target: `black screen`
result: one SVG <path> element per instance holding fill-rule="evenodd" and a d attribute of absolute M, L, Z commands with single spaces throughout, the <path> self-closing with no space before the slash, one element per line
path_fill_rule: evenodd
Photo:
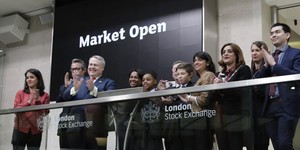
<path fill-rule="evenodd" d="M 93 55 L 100 55 L 105 59 L 106 64 L 103 76 L 115 80 L 117 84 L 117 88 L 124 88 L 128 87 L 128 74 L 131 69 L 139 68 L 146 72 L 156 72 L 159 79 L 172 79 L 171 73 L 172 63 L 177 60 L 192 62 L 192 57 L 196 52 L 201 51 L 202 45 L 202 0 L 173 0 L 133 1 L 110 1 L 88 0 L 57 0 L 55 3 L 54 28 L 51 72 L 51 83 L 50 96 L 53 101 L 58 94 L 59 88 L 63 83 L 64 73 L 70 69 L 71 60 L 74 58 L 79 58 L 84 60 L 88 65 L 88 59 Z"/>

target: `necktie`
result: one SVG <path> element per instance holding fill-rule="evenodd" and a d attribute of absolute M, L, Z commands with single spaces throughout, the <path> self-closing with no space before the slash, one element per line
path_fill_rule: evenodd
<path fill-rule="evenodd" d="M 96 78 L 95 77 L 91 77 L 92 81 L 95 82 Z"/>
<path fill-rule="evenodd" d="M 276 87 L 275 82 L 274 84 L 270 84 L 269 91 L 269 96 L 274 96 L 276 91 Z M 276 50 L 273 57 L 274 57 L 275 62 L 278 63 L 278 60 L 279 56 L 278 58 L 279 54 L 283 51 L 279 50 Z M 272 74 L 272 76 L 276 76 L 276 74 Z"/>
<path fill-rule="evenodd" d="M 276 63 L 278 62 L 278 60 L 279 56 L 278 58 L 279 54 L 283 51 L 279 50 L 276 50 L 274 56 L 273 56 Z"/>

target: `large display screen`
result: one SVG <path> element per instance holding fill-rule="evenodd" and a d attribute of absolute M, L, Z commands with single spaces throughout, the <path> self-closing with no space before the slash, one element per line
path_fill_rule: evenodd
<path fill-rule="evenodd" d="M 128 88 L 128 75 L 130 70 L 137 68 L 141 69 L 145 72 L 156 72 L 159 79 L 167 79 L 172 80 L 171 71 L 172 63 L 177 60 L 192 62 L 192 57 L 196 52 L 201 51 L 202 45 L 202 31 L 203 27 L 202 0 L 182 0 L 122 1 L 76 0 L 56 0 L 55 4 L 54 25 L 52 60 L 51 73 L 51 83 L 50 96 L 53 101 L 58 94 L 59 88 L 64 83 L 64 74 L 70 70 L 70 66 L 72 58 L 79 58 L 84 60 L 88 65 L 88 59 L 93 55 L 100 55 L 105 59 L 106 64 L 103 76 L 115 80 L 117 84 L 117 88 Z"/>

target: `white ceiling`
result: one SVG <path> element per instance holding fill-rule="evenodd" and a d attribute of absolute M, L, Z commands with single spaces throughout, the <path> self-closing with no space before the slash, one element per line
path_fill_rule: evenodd
<path fill-rule="evenodd" d="M 2 17 L 17 13 L 22 15 L 24 17 L 32 16 L 40 14 L 51 11 L 52 10 L 53 2 L 55 0 L 0 0 L 0 17 Z M 294 7 L 286 9 L 280 9 L 279 14 L 284 17 L 287 21 L 286 23 L 291 26 L 292 29 L 300 35 L 300 4 L 299 0 L 265 0 L 266 3 L 271 6 L 274 5 L 278 6 L 280 8 L 284 6 L 294 5 L 298 5 L 298 7 Z M 294 25 L 294 19 L 299 20 L 297 26 Z"/>
<path fill-rule="evenodd" d="M 289 25 L 293 31 L 294 30 L 299 36 L 300 34 L 300 1 L 298 0 L 265 0 L 266 2 L 269 6 L 273 6 L 274 5 L 279 7 L 279 13 L 282 17 L 286 19 L 286 21 L 285 23 Z M 295 20 L 297 20 L 297 25 L 295 24 Z"/>
<path fill-rule="evenodd" d="M 25 17 L 32 16 L 40 14 L 47 12 L 49 12 L 50 9 L 51 11 L 52 2 L 53 0 L 0 0 L 0 17 L 8 16 L 9 15 L 18 13 Z"/>

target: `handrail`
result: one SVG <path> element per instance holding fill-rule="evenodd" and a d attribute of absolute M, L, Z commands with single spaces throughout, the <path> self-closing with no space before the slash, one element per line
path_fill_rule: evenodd
<path fill-rule="evenodd" d="M 121 94 L 112 96 L 101 97 L 85 100 L 80 100 L 50 104 L 30 106 L 21 108 L 3 109 L 0 110 L 0 115 L 10 114 L 15 113 L 21 112 L 38 110 L 47 109 L 53 109 L 57 108 L 77 106 L 84 105 L 88 105 L 102 103 L 109 103 L 130 100 L 137 99 L 141 99 L 153 97 L 159 97 L 169 95 L 174 95 L 188 93 L 192 93 L 206 91 L 219 90 L 223 89 L 236 88 L 267 84 L 274 83 L 289 82 L 296 81 L 300 81 L 300 74 L 293 75 L 289 75 L 272 77 L 246 80 L 231 82 L 217 84 L 213 84 L 200 86 L 196 86 L 184 88 L 176 89 L 164 90 L 153 92 L 140 92 L 128 94 Z"/>

